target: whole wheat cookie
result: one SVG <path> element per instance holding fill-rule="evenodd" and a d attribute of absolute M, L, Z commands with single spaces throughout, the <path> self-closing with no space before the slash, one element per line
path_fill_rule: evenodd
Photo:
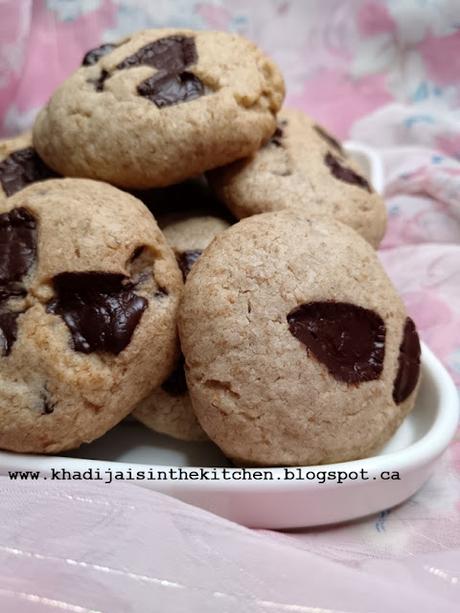
<path fill-rule="evenodd" d="M 166 381 L 149 396 L 143 400 L 133 413 L 134 417 L 153 430 L 180 439 L 190 441 L 200 441 L 208 438 L 197 421 L 189 395 L 185 378 L 183 357 L 181 357 L 175 370 Z M 214 238 L 228 227 L 229 223 L 223 219 L 209 214 L 209 211 L 170 214 L 158 218 L 158 222 L 173 249 L 185 280 L 191 268 Z"/>
<path fill-rule="evenodd" d="M 179 314 L 179 331 L 186 364 L 187 381 L 195 412 L 201 425 L 211 439 L 237 464 L 258 465 L 312 465 L 366 457 L 386 442 L 414 405 L 419 375 L 420 347 L 415 327 L 370 245 L 350 228 L 332 219 L 308 217 L 297 211 L 283 211 L 254 216 L 237 223 L 215 239 L 191 270 L 185 286 Z"/>
<path fill-rule="evenodd" d="M 375 247 L 379 245 L 386 229 L 386 211 L 384 201 L 373 189 L 356 164 L 347 156 L 339 142 L 304 113 L 292 110 L 283 110 L 278 116 L 278 125 L 270 141 L 252 156 L 208 173 L 209 182 L 218 196 L 229 208 L 238 219 L 256 214 L 286 209 L 299 209 L 311 216 L 316 215 L 332 217 L 352 227 Z"/>
<path fill-rule="evenodd" d="M 193 264 L 216 236 L 228 228 L 230 224 L 227 220 L 213 214 L 208 210 L 198 210 L 163 215 L 158 217 L 158 223 L 168 242 L 172 247 L 185 281 Z"/>
<path fill-rule="evenodd" d="M 106 184 L 83 179 L 54 179 L 27 187 L 0 204 L 0 446 L 13 451 L 51 453 L 76 447 L 100 436 L 131 412 L 136 404 L 169 375 L 177 358 L 176 314 L 182 289 L 181 274 L 172 251 L 152 216 L 140 201 Z"/>
<path fill-rule="evenodd" d="M 30 184 L 48 179 L 57 177 L 57 174 L 43 162 L 32 145 L 32 136 L 31 132 L 26 132 L 18 136 L 10 139 L 0 140 L 0 199 L 11 196 Z"/>
<path fill-rule="evenodd" d="M 144 30 L 112 45 L 104 45 L 87 53 L 80 68 L 56 90 L 47 106 L 39 115 L 34 127 L 34 143 L 40 155 L 55 170 L 66 176 L 81 176 L 104 180 L 126 188 L 147 188 L 172 184 L 250 154 L 269 138 L 275 128 L 275 118 L 284 98 L 284 83 L 279 70 L 254 44 L 235 34 L 174 29 Z"/>

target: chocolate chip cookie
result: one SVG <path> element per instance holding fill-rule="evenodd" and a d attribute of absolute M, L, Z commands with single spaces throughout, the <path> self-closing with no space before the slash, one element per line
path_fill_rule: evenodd
<path fill-rule="evenodd" d="M 32 145 L 32 136 L 30 131 L 13 138 L 0 141 L 0 199 L 11 196 L 28 185 L 43 180 L 57 177 L 56 173 L 52 170 L 43 162 Z"/>
<path fill-rule="evenodd" d="M 106 184 L 83 179 L 54 179 L 29 186 L 0 204 L 0 447 L 14 451 L 52 453 L 76 447 L 100 436 L 133 410 L 134 406 L 169 375 L 177 358 L 176 312 L 182 288 L 181 274 L 172 251 L 152 216 L 140 201 Z"/>
<path fill-rule="evenodd" d="M 370 245 L 349 227 L 329 218 L 308 218 L 299 211 L 282 211 L 254 216 L 239 222 L 218 236 L 192 268 L 185 286 L 179 314 L 179 329 L 186 366 L 187 381 L 195 412 L 201 425 L 211 439 L 237 464 L 258 465 L 310 465 L 351 460 L 366 457 L 386 442 L 414 405 L 419 375 L 420 347 L 415 327 Z"/>
<path fill-rule="evenodd" d="M 34 129 L 34 143 L 40 155 L 52 168 L 64 175 L 101 179 L 123 187 L 142 188 L 169 185 L 250 154 L 269 138 L 275 128 L 275 116 L 284 98 L 284 84 L 278 68 L 250 42 L 234 33 L 161 29 L 143 31 L 112 45 L 105 45 L 86 54 L 81 67 L 55 92 L 46 108 L 39 114 Z"/>
<path fill-rule="evenodd" d="M 182 440 L 195 441 L 206 440 L 206 435 L 197 421 L 188 392 L 185 376 L 182 356 L 175 370 L 169 378 L 137 407 L 133 414 L 137 419 L 153 430 Z M 209 214 L 201 215 L 196 211 L 186 214 L 180 213 L 159 217 L 158 222 L 173 249 L 185 280 L 191 268 L 201 255 L 204 250 L 220 232 L 224 231 L 230 225 L 227 221 Z"/>
<path fill-rule="evenodd" d="M 284 110 L 279 114 L 277 127 L 268 143 L 257 152 L 248 158 L 208 173 L 208 179 L 219 197 L 239 219 L 255 214 L 291 208 L 299 209 L 310 215 L 330 216 L 352 227 L 375 247 L 379 245 L 386 229 L 386 211 L 384 201 L 374 190 L 355 163 L 350 160 L 337 140 L 301 111 Z"/>

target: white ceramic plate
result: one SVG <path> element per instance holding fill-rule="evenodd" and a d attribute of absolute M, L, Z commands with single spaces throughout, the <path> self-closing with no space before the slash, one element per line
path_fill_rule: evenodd
<path fill-rule="evenodd" d="M 7 475 L 9 471 L 40 471 L 40 476 L 50 480 L 53 470 L 64 469 L 74 476 L 93 477 L 100 476 L 103 481 L 117 474 L 126 478 L 135 477 L 132 482 L 170 495 L 247 526 L 270 528 L 292 528 L 325 524 L 348 520 L 390 507 L 401 502 L 416 492 L 431 475 L 437 460 L 454 436 L 458 421 L 458 397 L 455 387 L 446 370 L 426 346 L 422 346 L 422 382 L 416 406 L 389 442 L 376 456 L 359 461 L 308 468 L 291 469 L 296 476 L 299 470 L 304 480 L 287 480 L 284 468 L 275 468 L 266 473 L 261 469 L 232 469 L 217 447 L 210 443 L 183 443 L 151 432 L 133 420 L 126 420 L 97 441 L 60 457 L 38 456 L 0 452 L 0 474 Z M 383 175 L 379 157 L 370 149 L 354 143 L 347 143 L 347 148 L 380 193 L 383 188 Z M 174 468 L 182 470 L 189 480 L 157 480 L 148 477 L 160 477 Z M 211 480 L 192 480 L 193 475 L 201 476 L 197 467 L 209 467 Z M 344 481 L 324 480 L 325 474 L 343 472 Z M 364 470 L 368 480 L 350 478 Z M 399 475 L 399 479 L 380 479 L 384 471 L 389 477 Z M 264 474 L 272 479 L 259 480 Z M 143 472 L 145 478 L 141 479 L 138 471 Z"/>
<path fill-rule="evenodd" d="M 216 480 L 165 480 L 133 479 L 133 483 L 165 493 L 247 526 L 277 529 L 312 526 L 348 520 L 382 510 L 402 502 L 418 490 L 432 474 L 437 460 L 453 438 L 458 424 L 458 396 L 452 380 L 440 362 L 426 346 L 422 345 L 422 381 L 415 409 L 405 420 L 393 437 L 378 455 L 363 460 L 308 468 L 292 469 L 296 475 L 299 469 L 305 480 L 286 480 L 284 468 L 270 469 L 271 480 L 254 479 L 264 470 L 231 468 L 217 448 L 210 443 L 184 444 L 164 436 L 153 434 L 135 421 L 125 421 L 100 439 L 62 457 L 38 456 L 0 452 L 0 473 L 6 475 L 10 471 L 40 471 L 41 475 L 49 479 L 53 469 L 87 477 L 100 475 L 104 481 L 117 473 L 127 478 L 141 471 L 148 477 L 161 477 L 162 472 L 178 467 L 189 477 L 200 471 L 195 467 L 212 467 L 208 475 Z M 336 479 L 323 482 L 323 473 L 342 471 L 345 480 L 339 484 Z M 390 476 L 399 473 L 399 480 L 380 480 L 383 471 Z M 364 470 L 368 480 L 348 478 Z M 234 478 L 245 474 L 246 480 Z"/>
<path fill-rule="evenodd" d="M 384 173 L 381 158 L 375 150 L 362 144 L 352 141 L 348 141 L 344 144 L 344 148 L 354 161 L 362 168 L 363 172 L 370 181 L 376 192 L 382 194 L 384 190 Z"/>

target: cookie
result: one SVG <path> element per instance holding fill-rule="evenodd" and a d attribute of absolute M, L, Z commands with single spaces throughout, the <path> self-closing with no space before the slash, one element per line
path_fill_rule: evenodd
<path fill-rule="evenodd" d="M 188 392 L 184 371 L 183 357 L 182 356 L 175 370 L 169 378 L 137 407 L 133 414 L 141 422 L 155 431 L 166 434 L 178 439 L 190 441 L 199 441 L 207 439 L 206 435 L 197 421 Z M 190 213 L 185 213 L 160 217 L 158 221 L 169 243 L 173 248 L 185 280 L 192 266 L 198 259 L 203 251 L 217 235 L 228 227 L 229 223 L 220 218 L 209 215 L 202 215 Z"/>
<path fill-rule="evenodd" d="M 133 188 L 147 188 L 172 184 L 250 154 L 272 135 L 275 125 L 275 115 L 281 106 L 284 95 L 284 83 L 276 66 L 249 41 L 235 34 L 174 29 L 145 30 L 113 45 L 105 45 L 86 54 L 81 67 L 55 92 L 46 108 L 40 113 L 34 127 L 34 143 L 41 156 L 54 169 L 64 175 L 101 179 L 122 187 Z"/>
<path fill-rule="evenodd" d="M 208 178 L 212 187 L 237 218 L 243 218 L 255 214 L 286 209 L 300 209 L 310 216 L 315 215 L 332 217 L 352 227 L 375 247 L 379 245 L 386 229 L 386 211 L 384 201 L 374 190 L 357 165 L 347 156 L 339 142 L 301 111 L 283 110 L 279 115 L 277 127 L 270 141 L 257 152 L 246 159 L 208 173 Z"/>
<path fill-rule="evenodd" d="M 209 211 L 195 211 L 192 212 L 172 214 L 158 217 L 158 222 L 168 242 L 172 247 L 176 255 L 177 260 L 185 280 L 194 262 L 200 257 L 202 253 L 217 235 L 227 229 L 230 225 L 228 221 L 219 217 L 209 214 Z"/>
<path fill-rule="evenodd" d="M 186 362 L 187 381 L 195 412 L 201 425 L 211 439 L 238 465 L 310 465 L 351 460 L 368 456 L 386 442 L 414 405 L 419 375 L 420 347 L 415 327 L 370 245 L 352 229 L 332 219 L 307 217 L 298 211 L 282 211 L 254 216 L 239 222 L 217 237 L 194 266 L 187 279 L 179 313 L 179 331 Z"/>
<path fill-rule="evenodd" d="M 202 441 L 207 440 L 207 436 L 197 421 L 189 395 L 185 378 L 183 359 L 182 356 L 176 368 L 170 377 L 138 405 L 133 413 L 133 417 L 152 430 L 159 433 L 168 435 L 179 440 L 190 441 Z"/>
<path fill-rule="evenodd" d="M 0 204 L 0 448 L 23 452 L 54 453 L 94 440 L 130 413 L 137 404 L 169 375 L 177 358 L 176 316 L 182 285 L 181 274 L 172 251 L 150 213 L 139 200 L 109 185 L 82 179 L 54 179 L 27 187 Z"/>
<path fill-rule="evenodd" d="M 32 136 L 30 131 L 13 138 L 0 141 L 0 199 L 9 197 L 16 193 L 28 185 L 40 181 L 57 177 L 56 173 L 47 166 L 41 159 L 32 145 Z"/>

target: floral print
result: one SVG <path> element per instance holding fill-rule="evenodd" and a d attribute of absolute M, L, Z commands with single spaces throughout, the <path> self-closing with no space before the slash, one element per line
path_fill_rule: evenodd
<path fill-rule="evenodd" d="M 341 137 L 349 137 L 374 147 L 380 153 L 385 169 L 385 193 L 389 217 L 388 230 L 380 251 L 381 260 L 399 290 L 424 339 L 450 371 L 456 383 L 460 387 L 460 4 L 457 0 L 318 0 L 207 0 L 1 0 L 0 7 L 0 132 L 4 137 L 30 126 L 38 109 L 44 104 L 55 87 L 79 65 L 86 50 L 141 28 L 170 26 L 227 30 L 242 33 L 255 41 L 277 61 L 285 75 L 288 91 L 286 104 L 309 112 Z M 370 571 L 383 559 L 460 549 L 460 443 L 457 439 L 445 455 L 433 479 L 406 504 L 372 518 L 329 529 L 282 535 L 266 533 L 266 537 L 343 563 Z M 201 516 L 197 510 L 194 527 Z"/>

